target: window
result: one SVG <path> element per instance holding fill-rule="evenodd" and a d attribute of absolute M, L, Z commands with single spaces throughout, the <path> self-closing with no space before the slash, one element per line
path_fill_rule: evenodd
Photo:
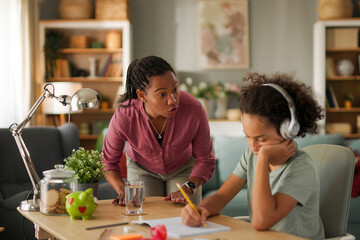
<path fill-rule="evenodd" d="M 0 105 L 0 111 L 1 115 L 0 122 L 0 128 L 8 128 L 13 123 L 20 123 L 26 116 L 29 109 L 31 88 L 30 87 L 30 67 L 29 20 L 29 3 L 33 1 L 21 0 L 13 0 L 9 1 L 5 0 L 0 0 L 0 75 L 0 94 L 2 103 Z"/>

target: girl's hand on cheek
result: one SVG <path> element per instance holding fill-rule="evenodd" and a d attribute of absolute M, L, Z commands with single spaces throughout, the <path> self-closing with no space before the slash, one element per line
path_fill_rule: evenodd
<path fill-rule="evenodd" d="M 295 154 L 296 149 L 295 144 L 293 140 L 283 140 L 283 141 L 277 144 L 266 145 L 262 146 L 259 152 L 258 156 L 265 157 L 263 158 L 267 159 L 268 163 L 274 165 L 280 165 L 284 164 L 287 160 Z"/>

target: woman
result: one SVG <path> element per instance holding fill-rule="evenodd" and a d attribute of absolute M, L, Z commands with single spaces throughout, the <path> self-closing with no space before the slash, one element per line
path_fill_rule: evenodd
<path fill-rule="evenodd" d="M 126 86 L 126 92 L 119 100 L 120 105 L 116 110 L 111 120 L 104 142 L 103 148 L 105 169 L 107 172 L 106 179 L 119 195 L 112 203 L 124 205 L 124 182 L 120 175 L 119 160 L 123 152 L 124 145 L 126 141 L 127 169 L 127 180 L 143 180 L 145 185 L 145 196 L 165 196 L 164 201 L 186 202 L 184 198 L 176 186 L 176 182 L 183 183 L 182 187 L 191 197 L 193 201 L 199 203 L 201 199 L 201 185 L 209 180 L 213 173 L 215 165 L 215 159 L 213 155 L 208 121 L 205 111 L 200 103 L 192 95 L 178 90 L 178 84 L 174 70 L 165 60 L 155 56 L 150 56 L 133 60 L 128 68 Z"/>
<path fill-rule="evenodd" d="M 281 231 L 311 239 L 324 239 L 323 226 L 319 214 L 319 193 L 320 189 L 319 178 L 312 159 L 304 152 L 298 149 L 292 139 L 297 136 L 304 136 L 308 130 L 316 130 L 316 121 L 323 118 L 322 109 L 314 98 L 311 89 L 304 84 L 293 81 L 292 76 L 276 74 L 273 78 L 264 75 L 252 74 L 243 80 L 251 81 L 252 83 L 242 89 L 242 96 L 240 105 L 243 127 L 249 146 L 242 156 L 233 173 L 215 194 L 205 199 L 197 208 L 201 215 L 197 215 L 191 207 L 187 206 L 182 210 L 181 216 L 184 223 L 190 226 L 199 226 L 210 216 L 218 214 L 233 197 L 247 184 L 248 190 L 248 202 L 251 221 L 254 228 L 258 230 L 265 230 L 269 229 Z"/>

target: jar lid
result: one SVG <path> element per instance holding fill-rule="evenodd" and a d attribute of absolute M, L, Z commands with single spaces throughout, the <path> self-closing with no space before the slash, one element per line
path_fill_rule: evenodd
<path fill-rule="evenodd" d="M 70 178 L 74 176 L 75 172 L 76 171 L 64 169 L 64 166 L 61 164 L 57 164 L 53 167 L 55 167 L 55 169 L 47 170 L 48 171 L 43 171 L 43 175 L 48 178 Z"/>

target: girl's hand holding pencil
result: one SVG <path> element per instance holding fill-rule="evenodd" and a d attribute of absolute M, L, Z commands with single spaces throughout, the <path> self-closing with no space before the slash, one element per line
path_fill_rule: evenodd
<path fill-rule="evenodd" d="M 199 226 L 202 224 L 206 227 L 207 227 L 206 223 L 206 219 L 208 215 L 209 217 L 209 212 L 203 207 L 198 206 L 194 206 L 190 199 L 184 191 L 179 183 L 176 183 L 177 186 L 186 199 L 188 203 L 189 204 L 185 207 L 184 207 L 181 213 L 181 217 L 184 224 L 190 226 Z"/>

